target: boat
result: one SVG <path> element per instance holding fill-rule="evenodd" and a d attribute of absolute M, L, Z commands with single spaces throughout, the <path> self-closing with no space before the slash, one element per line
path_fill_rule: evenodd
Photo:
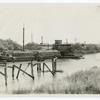
<path fill-rule="evenodd" d="M 12 61 L 13 59 L 13 57 L 4 52 L 1 52 L 0 55 L 0 62 L 7 61 Z"/>
<path fill-rule="evenodd" d="M 13 62 L 28 61 L 33 61 L 34 60 L 39 61 L 43 61 L 47 59 L 51 59 L 55 57 L 59 57 L 60 56 L 60 52 L 56 50 L 27 50 L 23 51 L 14 51 L 2 52 L 0 56 L 0 61 L 6 60 L 8 62 Z"/>
<path fill-rule="evenodd" d="M 36 56 L 36 60 L 41 61 L 42 59 L 42 61 L 46 59 L 51 59 L 56 57 L 59 58 L 61 56 L 60 51 L 56 50 L 38 50 L 38 52 Z"/>
<path fill-rule="evenodd" d="M 58 58 L 63 59 L 83 59 L 83 56 L 81 55 L 69 54 L 71 55 L 62 55 Z"/>
<path fill-rule="evenodd" d="M 27 50 L 29 51 L 13 51 L 8 53 L 11 57 L 12 55 L 13 61 L 19 62 L 20 61 L 28 61 L 35 60 L 35 56 L 37 53 L 37 51 L 33 51 Z M 8 61 L 9 61 L 9 60 L 8 59 Z"/>

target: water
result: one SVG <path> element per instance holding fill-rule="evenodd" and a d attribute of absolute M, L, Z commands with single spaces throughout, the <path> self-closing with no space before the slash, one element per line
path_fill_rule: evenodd
<path fill-rule="evenodd" d="M 54 76 L 49 72 L 43 73 L 45 74 L 41 73 L 37 73 L 36 68 L 35 66 L 34 68 L 34 72 L 35 80 L 34 80 L 28 76 L 24 74 L 21 72 L 19 76 L 19 80 L 16 79 L 17 72 L 19 70 L 15 69 L 15 78 L 13 81 L 12 78 L 12 69 L 9 68 L 7 72 L 8 72 L 8 84 L 6 88 L 5 83 L 4 76 L 0 75 L 0 94 L 13 93 L 13 91 L 24 90 L 31 90 L 38 86 L 42 84 L 52 83 L 53 82 L 57 79 L 62 78 L 68 75 L 70 75 L 80 70 L 87 70 L 92 67 L 94 66 L 98 66 L 99 68 L 100 64 L 100 53 L 96 53 L 98 54 L 94 54 L 86 55 L 83 57 L 86 59 L 58 59 L 57 62 L 57 70 L 63 70 L 63 73 L 59 73 L 59 72 Z M 20 63 L 22 63 L 22 69 L 25 69 L 27 65 L 28 62 L 16 62 L 18 63 L 14 63 L 19 66 Z M 48 60 L 44 62 L 47 64 L 51 69 L 51 62 L 52 61 Z M 27 71 L 30 75 L 31 74 L 31 70 L 29 66 L 27 69 Z M 3 73 L 3 68 L 0 68 L 0 72 L 1 70 Z M 8 63 L 8 65 L 12 65 L 12 63 Z M 32 62 L 35 63 L 37 62 Z"/>

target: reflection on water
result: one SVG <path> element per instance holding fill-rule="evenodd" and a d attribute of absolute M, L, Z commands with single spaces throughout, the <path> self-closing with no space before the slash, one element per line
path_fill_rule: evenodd
<path fill-rule="evenodd" d="M 44 74 L 41 72 L 37 72 L 37 68 L 35 66 L 34 68 L 34 72 L 35 80 L 34 80 L 28 76 L 24 74 L 21 72 L 20 71 L 19 80 L 16 79 L 17 72 L 19 70 L 15 69 L 15 78 L 13 81 L 12 78 L 12 69 L 9 68 L 7 72 L 8 72 L 8 85 L 9 86 L 5 87 L 5 82 L 4 77 L 0 75 L 0 94 L 9 93 L 11 93 L 16 90 L 31 90 L 35 88 L 37 86 L 43 84 L 47 84 L 47 82 L 50 83 L 54 82 L 56 79 L 61 78 L 76 72 L 76 71 L 89 69 L 90 68 L 94 66 L 100 66 L 100 53 L 97 54 L 85 55 L 85 59 L 81 59 L 77 60 L 73 59 L 58 59 L 57 64 L 57 69 L 59 70 L 63 70 L 63 73 L 59 73 L 59 72 L 54 76 L 49 72 L 45 72 Z M 22 69 L 25 69 L 28 63 L 28 62 L 16 62 L 18 63 L 14 63 L 19 66 L 20 64 L 21 63 L 22 63 Z M 47 65 L 51 68 L 51 61 L 49 60 L 47 61 L 45 61 Z M 30 75 L 31 73 L 31 68 L 29 67 L 28 66 L 27 71 Z M 0 72 L 1 70 L 3 73 L 3 68 L 0 68 Z M 8 65 L 12 65 L 12 63 L 8 63 Z M 34 60 L 33 63 L 35 63 Z M 46 67 L 45 70 L 47 70 Z"/>

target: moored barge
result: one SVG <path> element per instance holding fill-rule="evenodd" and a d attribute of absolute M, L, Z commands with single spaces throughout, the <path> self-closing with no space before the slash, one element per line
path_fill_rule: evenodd
<path fill-rule="evenodd" d="M 42 61 L 46 59 L 51 59 L 55 57 L 59 57 L 60 56 L 60 52 L 56 50 L 30 50 L 26 51 L 11 51 L 3 53 L 0 55 L 0 61 L 7 60 L 5 61 L 12 62 L 16 62 L 25 61 L 29 61 L 33 60 Z"/>

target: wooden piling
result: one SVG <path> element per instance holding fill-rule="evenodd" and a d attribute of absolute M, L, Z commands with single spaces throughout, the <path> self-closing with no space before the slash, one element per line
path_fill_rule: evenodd
<path fill-rule="evenodd" d="M 41 63 L 39 61 L 37 64 L 37 71 L 41 71 Z"/>
<path fill-rule="evenodd" d="M 57 58 L 53 58 L 52 61 L 52 71 L 55 75 L 56 70 L 57 62 L 56 64 Z"/>
<path fill-rule="evenodd" d="M 54 57 L 52 60 L 52 71 L 54 74 L 54 66 L 55 68 L 54 63 Z"/>
<path fill-rule="evenodd" d="M 39 63 L 39 71 L 41 71 L 41 63 Z"/>
<path fill-rule="evenodd" d="M 18 71 L 16 78 L 17 79 L 18 79 L 21 67 L 22 67 L 22 64 L 20 64 Z"/>
<path fill-rule="evenodd" d="M 43 62 L 43 73 L 44 75 L 44 70 L 45 66 Z"/>
<path fill-rule="evenodd" d="M 4 72 L 5 74 L 5 86 L 7 86 L 7 65 L 5 64 Z"/>
<path fill-rule="evenodd" d="M 31 60 L 31 75 L 34 76 L 33 71 L 33 65 Z"/>
<path fill-rule="evenodd" d="M 56 59 L 55 57 L 54 64 L 54 74 L 56 71 Z"/>
<path fill-rule="evenodd" d="M 37 62 L 37 72 L 39 69 L 39 64 Z"/>
<path fill-rule="evenodd" d="M 38 70 L 38 63 L 36 64 L 37 66 L 37 72 Z"/>
<path fill-rule="evenodd" d="M 14 64 L 12 67 L 12 78 L 14 81 Z"/>

